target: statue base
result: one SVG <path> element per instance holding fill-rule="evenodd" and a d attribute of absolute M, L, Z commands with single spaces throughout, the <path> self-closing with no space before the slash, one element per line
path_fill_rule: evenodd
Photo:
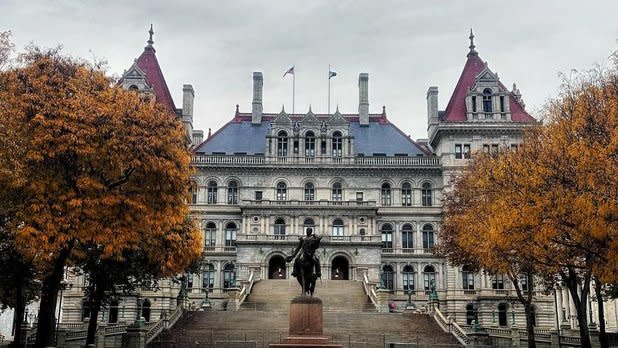
<path fill-rule="evenodd" d="M 284 339 L 282 343 L 274 344 L 270 344 L 269 347 L 295 347 L 299 348 L 306 347 L 322 347 L 341 348 L 343 345 L 330 343 L 328 337 L 323 336 L 323 309 L 322 302 L 318 297 L 300 296 L 293 299 L 290 306 L 289 336 Z"/>

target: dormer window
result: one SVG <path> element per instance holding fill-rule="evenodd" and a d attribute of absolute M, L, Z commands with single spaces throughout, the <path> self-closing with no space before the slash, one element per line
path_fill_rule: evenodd
<path fill-rule="evenodd" d="M 492 90 L 488 88 L 486 88 L 483 92 L 483 110 L 486 114 L 485 118 L 491 118 L 491 115 L 487 115 L 487 114 L 491 114 L 493 112 L 492 97 Z"/>
<path fill-rule="evenodd" d="M 308 157 L 315 157 L 315 136 L 313 132 L 312 131 L 308 131 L 305 136 L 305 156 Z"/>
<path fill-rule="evenodd" d="M 341 132 L 338 131 L 333 133 L 332 146 L 332 156 L 335 157 L 342 157 L 342 136 Z"/>
<path fill-rule="evenodd" d="M 284 131 L 280 131 L 277 136 L 277 156 L 280 157 L 285 157 L 287 156 L 288 148 L 288 142 L 287 133 Z"/>
<path fill-rule="evenodd" d="M 137 91 L 139 90 L 138 86 L 134 85 L 132 85 L 128 88 L 130 92 L 131 91 Z"/>

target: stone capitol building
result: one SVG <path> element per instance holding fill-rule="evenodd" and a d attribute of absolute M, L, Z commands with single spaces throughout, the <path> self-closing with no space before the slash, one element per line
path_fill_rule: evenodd
<path fill-rule="evenodd" d="M 434 255 L 434 247 L 440 242 L 443 194 L 451 189 L 451 183 L 475 152 L 515 151 L 521 143 L 524 129 L 537 122 L 526 110 L 521 94 L 515 85 L 508 89 L 476 50 L 472 34 L 463 68 L 452 95 L 440 102 L 437 86 L 427 89 L 427 139 L 413 140 L 396 124 L 401 115 L 388 115 L 385 107 L 370 108 L 369 75 L 361 72 L 358 78 L 358 113 L 316 114 L 310 109 L 305 113 L 265 112 L 262 107 L 264 78 L 261 72 L 253 72 L 253 98 L 250 105 L 240 106 L 224 126 L 207 134 L 193 128 L 193 107 L 194 91 L 192 85 L 184 85 L 181 108 L 174 103 L 157 58 L 151 35 L 145 50 L 124 73 L 121 82 L 123 87 L 147 94 L 174 110 L 184 123 L 192 143 L 194 180 L 191 190 L 191 215 L 199 224 L 204 236 L 203 256 L 200 273 L 185 275 L 184 287 L 169 280 L 161 281 L 157 291 L 145 289 L 135 295 L 114 299 L 100 315 L 101 323 L 133 322 L 138 311 L 146 321 L 154 321 L 173 310 L 181 300 L 198 309 L 207 299 L 213 310 L 235 310 L 242 299 L 239 289 L 266 279 L 286 279 L 291 277 L 291 264 L 284 261 L 309 227 L 324 239 L 318 253 L 324 279 L 358 282 L 359 287 L 366 286 L 373 302 L 375 294 L 404 309 L 409 295 L 418 309 L 426 308 L 434 287 L 440 310 L 464 327 L 476 319 L 485 327 L 525 326 L 524 312 L 507 277 L 500 274 L 475 273 L 465 268 L 452 267 L 445 259 Z M 557 319 L 565 326 L 576 327 L 575 312 L 566 290 L 546 295 L 537 290 L 535 298 L 535 319 L 537 327 L 554 328 Z M 61 299 L 61 323 L 82 322 L 90 315 L 85 307 L 82 277 L 69 272 Z M 616 330 L 616 309 L 607 307 L 608 330 Z M 377 310 L 385 310 L 384 302 L 376 301 Z"/>

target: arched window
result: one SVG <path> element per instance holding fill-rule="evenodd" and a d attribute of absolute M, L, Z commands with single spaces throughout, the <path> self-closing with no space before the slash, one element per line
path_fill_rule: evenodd
<path fill-rule="evenodd" d="M 315 157 L 315 136 L 313 132 L 312 131 L 308 131 L 305 136 L 305 156 L 308 157 Z"/>
<path fill-rule="evenodd" d="M 471 325 L 474 321 L 477 321 L 475 307 L 473 303 L 470 303 L 466 305 L 466 321 L 467 325 Z"/>
<path fill-rule="evenodd" d="M 474 277 L 475 275 L 471 267 L 466 265 L 462 267 L 462 288 L 465 290 L 474 290 L 475 288 L 475 281 Z"/>
<path fill-rule="evenodd" d="M 192 273 L 187 273 L 186 275 L 186 279 L 187 289 L 191 289 L 193 288 L 193 284 L 194 278 Z"/>
<path fill-rule="evenodd" d="M 384 224 L 381 229 L 382 243 L 382 247 L 385 248 L 391 248 L 393 247 L 392 238 L 392 234 L 393 230 L 391 225 L 389 224 Z"/>
<path fill-rule="evenodd" d="M 402 206 L 411 206 L 412 204 L 412 191 L 411 184 L 407 182 L 403 184 L 401 189 L 402 201 Z"/>
<path fill-rule="evenodd" d="M 483 110 L 486 114 L 490 114 L 493 112 L 492 97 L 492 90 L 488 88 L 486 88 L 483 92 Z M 493 117 L 491 116 L 493 115 L 487 115 L 484 117 L 489 118 Z"/>
<path fill-rule="evenodd" d="M 342 201 L 343 197 L 342 192 L 342 186 L 340 182 L 337 182 L 333 184 L 332 189 L 332 201 Z"/>
<path fill-rule="evenodd" d="M 238 183 L 235 181 L 230 181 L 228 185 L 228 204 L 238 204 Z"/>
<path fill-rule="evenodd" d="M 304 197 L 305 201 L 313 201 L 315 198 L 315 191 L 314 184 L 310 182 L 308 183 L 306 183 L 304 189 Z"/>
<path fill-rule="evenodd" d="M 423 183 L 421 190 L 422 206 L 432 206 L 432 186 L 431 184 L 426 182 L 427 183 Z"/>
<path fill-rule="evenodd" d="M 194 183 L 192 183 L 189 189 L 190 194 L 191 198 L 191 203 L 196 204 L 198 200 L 198 186 Z"/>
<path fill-rule="evenodd" d="M 311 218 L 306 218 L 303 223 L 303 230 L 305 233 L 306 235 L 307 229 L 311 229 L 312 232 L 315 232 L 315 224 L 313 219 Z"/>
<path fill-rule="evenodd" d="M 385 265 L 382 269 L 382 284 L 386 289 L 393 290 L 394 288 L 394 274 L 393 267 L 389 265 Z"/>
<path fill-rule="evenodd" d="M 500 303 L 498 306 L 498 320 L 499 326 L 503 326 L 504 327 L 508 325 L 507 318 L 508 304 L 504 303 Z"/>
<path fill-rule="evenodd" d="M 403 252 L 413 252 L 413 230 L 411 225 L 410 224 L 406 224 L 401 227 L 402 238 L 402 244 Z M 405 250 L 408 249 L 410 250 Z"/>
<path fill-rule="evenodd" d="M 277 156 L 280 157 L 286 157 L 288 152 L 288 142 L 287 133 L 284 131 L 280 131 L 277 136 Z"/>
<path fill-rule="evenodd" d="M 226 225 L 225 234 L 225 246 L 228 247 L 232 247 L 236 246 L 236 241 L 237 225 L 232 222 L 231 222 Z"/>
<path fill-rule="evenodd" d="M 207 191 L 207 203 L 210 204 L 216 204 L 217 202 L 217 183 L 213 180 L 209 181 Z"/>
<path fill-rule="evenodd" d="M 381 187 L 381 201 L 383 206 L 390 206 L 391 204 L 391 188 L 390 184 L 386 183 L 383 183 Z"/>
<path fill-rule="evenodd" d="M 130 85 L 128 89 L 130 90 L 128 91 L 138 91 L 139 89 L 137 85 Z"/>
<path fill-rule="evenodd" d="M 332 156 L 335 157 L 342 157 L 342 136 L 341 132 L 337 131 L 333 133 L 332 146 Z"/>
<path fill-rule="evenodd" d="M 274 227 L 274 231 L 275 239 L 285 239 L 286 229 L 286 227 L 285 222 L 283 218 L 277 218 L 275 221 Z"/>
<path fill-rule="evenodd" d="M 141 316 L 144 320 L 146 322 L 150 322 L 151 316 L 151 304 L 149 300 L 148 299 L 144 299 L 146 300 L 143 300 L 141 311 Z"/>
<path fill-rule="evenodd" d="M 405 265 L 403 269 L 403 290 L 406 291 L 411 290 L 411 291 L 415 290 L 414 273 L 414 268 L 409 265 Z"/>
<path fill-rule="evenodd" d="M 214 248 L 216 244 L 216 227 L 215 223 L 211 222 L 206 223 L 205 234 L 205 238 L 204 243 L 205 241 L 205 247 L 212 247 Z"/>
<path fill-rule="evenodd" d="M 230 264 L 225 265 L 223 272 L 223 288 L 231 288 L 235 286 L 236 279 L 235 274 L 235 269 L 234 265 L 230 263 Z"/>
<path fill-rule="evenodd" d="M 423 249 L 424 247 L 426 253 L 431 253 L 434 246 L 434 233 L 433 226 L 430 224 L 425 224 L 423 227 L 422 231 L 423 245 Z"/>
<path fill-rule="evenodd" d="M 207 264 L 204 268 L 202 278 L 202 288 L 211 290 L 214 288 L 215 276 L 215 269 L 213 265 L 211 264 Z"/>
<path fill-rule="evenodd" d="M 287 187 L 285 183 L 283 182 L 279 182 L 276 187 L 276 200 L 281 201 L 283 201 L 287 200 Z"/>
<path fill-rule="evenodd" d="M 113 299 L 110 303 L 109 308 L 108 323 L 113 324 L 117 323 L 118 321 L 118 316 L 119 304 L 118 300 Z"/>
<path fill-rule="evenodd" d="M 335 219 L 333 222 L 332 232 L 333 240 L 341 240 L 344 235 L 344 225 L 342 220 L 340 219 Z"/>
<path fill-rule="evenodd" d="M 428 292 L 432 290 L 432 287 L 437 288 L 436 278 L 435 267 L 431 265 L 426 265 L 423 271 L 424 291 Z"/>

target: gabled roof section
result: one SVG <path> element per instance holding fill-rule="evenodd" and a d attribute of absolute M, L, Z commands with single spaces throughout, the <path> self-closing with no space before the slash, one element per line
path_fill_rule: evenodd
<path fill-rule="evenodd" d="M 474 36 L 471 31 L 470 39 L 471 43 L 470 48 L 465 65 L 455 88 L 448 103 L 441 120 L 447 122 L 462 122 L 467 120 L 466 114 L 467 112 L 465 103 L 465 99 L 468 92 L 476 83 L 480 79 L 497 79 L 494 73 L 489 70 L 486 63 L 480 58 L 473 42 Z M 516 99 L 512 92 L 509 99 L 509 104 L 512 122 L 535 122 L 536 120 L 531 115 L 527 113 L 522 105 Z M 497 83 L 506 91 L 506 87 L 500 82 Z"/>
<path fill-rule="evenodd" d="M 385 119 L 384 114 L 369 114 L 369 126 L 360 126 L 358 114 L 340 114 L 342 120 L 349 123 L 350 134 L 354 136 L 356 156 L 360 155 L 369 156 L 379 155 L 384 156 L 428 156 L 432 153 L 414 141 L 396 126 Z M 236 154 L 261 155 L 265 154 L 266 138 L 271 129 L 271 125 L 279 115 L 270 113 L 265 113 L 260 124 L 251 124 L 251 113 L 236 113 L 235 117 L 202 143 L 195 148 L 194 152 L 201 154 L 221 154 L 232 155 Z M 301 122 L 307 115 L 299 114 L 285 115 L 293 122 Z M 328 122 L 332 116 L 327 114 L 312 115 L 318 122 Z"/>
<path fill-rule="evenodd" d="M 148 82 L 152 86 L 156 97 L 156 101 L 168 107 L 174 112 L 176 109 L 172 97 L 167 85 L 161 69 L 156 56 L 152 38 L 153 33 L 151 25 L 150 34 L 150 39 L 146 42 L 148 43 L 141 55 L 137 59 L 135 63 L 145 74 Z"/>

